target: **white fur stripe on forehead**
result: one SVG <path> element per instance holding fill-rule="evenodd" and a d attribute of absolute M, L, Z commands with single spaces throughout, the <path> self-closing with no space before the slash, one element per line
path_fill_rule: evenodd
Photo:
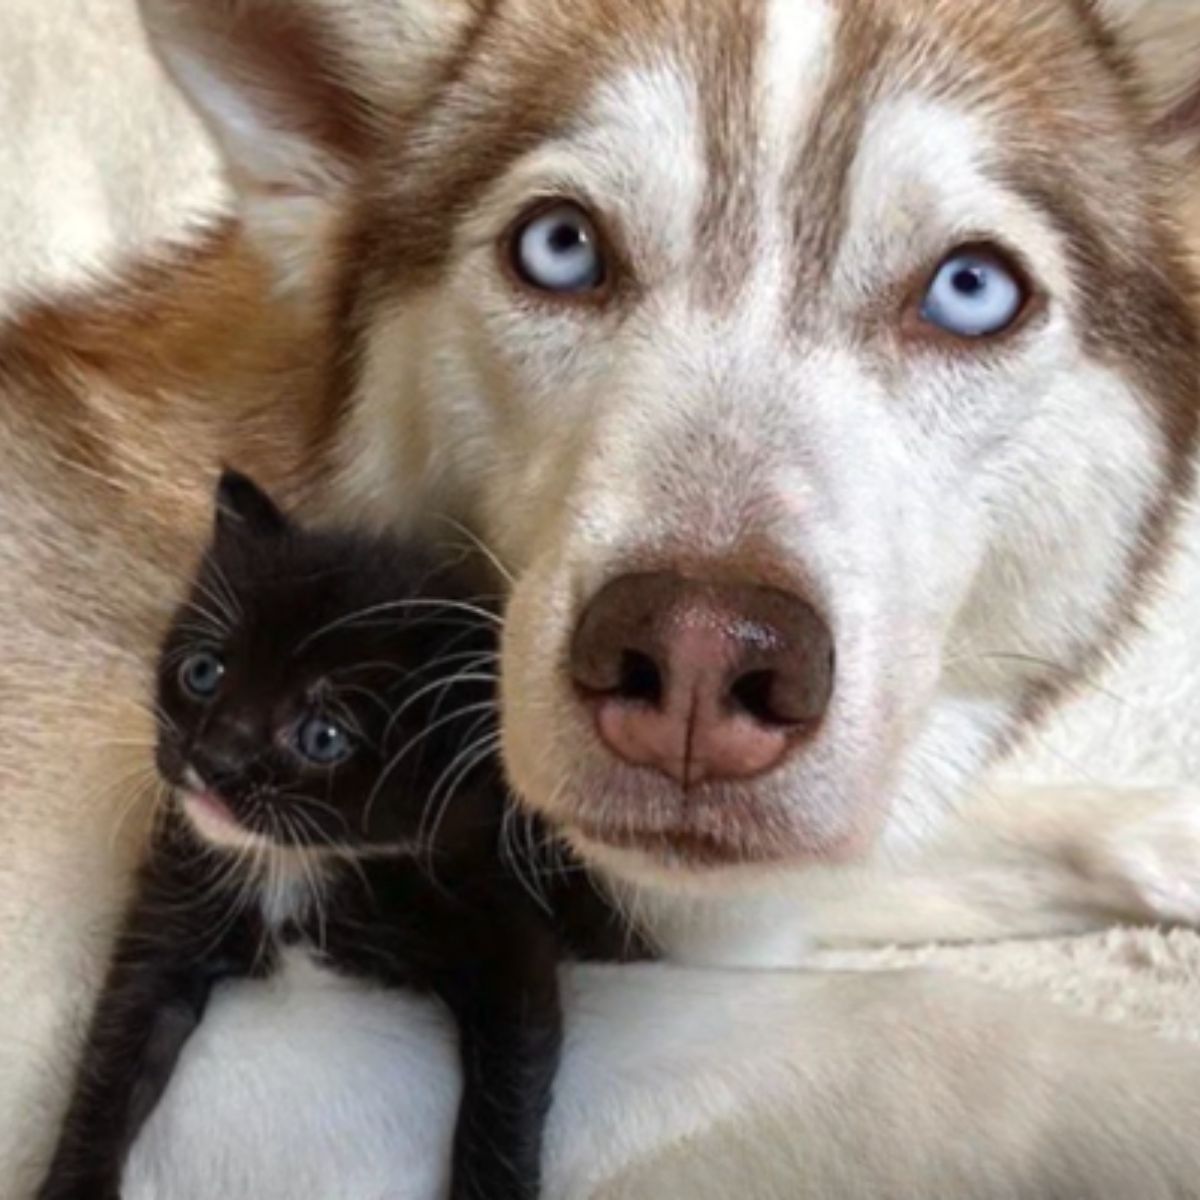
<path fill-rule="evenodd" d="M 816 107 L 828 87 L 835 57 L 838 15 L 827 0 L 765 0 L 764 42 L 760 63 L 762 114 L 759 133 L 771 163 L 789 162 L 812 122 Z"/>

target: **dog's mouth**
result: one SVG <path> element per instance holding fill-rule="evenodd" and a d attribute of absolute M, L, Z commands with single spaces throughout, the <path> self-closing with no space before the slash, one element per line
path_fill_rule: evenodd
<path fill-rule="evenodd" d="M 579 819 L 564 827 L 564 834 L 585 858 L 602 858 L 613 852 L 623 855 L 635 855 L 661 869 L 691 873 L 702 873 L 738 867 L 767 867 L 784 863 L 787 857 L 754 840 L 684 827 L 665 829 L 636 828 Z"/>
<path fill-rule="evenodd" d="M 744 868 L 760 870 L 783 868 L 804 862 L 842 860 L 861 850 L 860 831 L 842 820 L 797 820 L 786 778 L 772 784 L 709 782 L 684 789 L 656 771 L 606 763 L 602 766 L 594 761 L 573 773 L 570 785 L 558 791 L 551 806 L 532 805 L 585 860 L 611 863 L 617 870 L 646 868 L 669 875 L 708 874 Z"/>

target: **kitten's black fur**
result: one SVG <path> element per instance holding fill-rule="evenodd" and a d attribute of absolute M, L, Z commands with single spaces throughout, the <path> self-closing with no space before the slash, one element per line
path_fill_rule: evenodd
<path fill-rule="evenodd" d="M 541 1141 L 562 1034 L 555 967 L 565 951 L 587 958 L 622 958 L 639 949 L 578 869 L 544 876 L 545 911 L 508 867 L 499 847 L 506 793 L 493 750 L 495 618 L 475 605 L 466 581 L 415 546 L 343 533 L 314 533 L 295 526 L 248 478 L 227 472 L 220 483 L 215 538 L 162 649 L 158 680 L 159 768 L 174 797 L 152 845 L 94 1017 L 69 1114 L 40 1200 L 116 1200 L 127 1151 L 164 1091 L 185 1042 L 202 1018 L 213 985 L 229 977 L 270 975 L 285 944 L 307 942 L 332 968 L 393 986 L 433 991 L 458 1022 L 465 1084 L 454 1148 L 452 1196 L 458 1200 L 531 1200 L 539 1191 Z M 217 843 L 256 838 L 238 866 L 238 850 Z"/>

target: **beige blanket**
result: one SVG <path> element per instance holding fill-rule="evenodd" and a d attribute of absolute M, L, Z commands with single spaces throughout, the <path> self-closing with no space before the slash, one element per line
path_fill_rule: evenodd
<path fill-rule="evenodd" d="M 64 286 L 156 237 L 178 235 L 196 215 L 221 203 L 212 156 L 193 121 L 163 83 L 145 49 L 130 0 L 4 0 L 0 7 L 0 310 L 33 286 Z M 889 950 L 830 955 L 828 961 L 861 970 L 930 963 L 1004 987 L 1036 991 L 1063 1005 L 1138 1026 L 1170 1038 L 1200 1040 L 1200 938 L 1190 933 L 1121 930 L 1072 940 Z M 1195 724 L 1197 684 L 1186 672 L 1187 652 L 1200 643 L 1191 584 L 1200 573 L 1193 557 L 1182 562 L 1146 646 L 1036 747 L 1041 757 L 1021 769 L 1063 775 L 1179 778 L 1192 770 L 1197 749 L 1180 731 Z M 1175 664 L 1174 676 L 1156 692 L 1155 646 Z"/>

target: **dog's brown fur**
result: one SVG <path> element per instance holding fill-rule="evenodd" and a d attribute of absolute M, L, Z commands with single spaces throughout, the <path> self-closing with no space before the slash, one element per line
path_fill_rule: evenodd
<path fill-rule="evenodd" d="M 0 936 L 10 950 L 0 996 L 6 1024 L 20 1011 L 24 1034 L 62 1045 L 87 994 L 154 794 L 149 769 L 148 673 L 151 657 L 203 535 L 214 474 L 221 461 L 237 461 L 293 495 L 312 477 L 325 430 L 321 405 L 319 329 L 268 296 L 265 270 L 232 229 L 225 229 L 118 279 L 96 294 L 30 309 L 0 331 L 0 456 L 5 464 L 0 516 L 0 609 L 5 615 L 5 649 L 0 658 L 0 707 L 6 728 L 0 752 L 0 887 L 29 898 L 26 918 Z M 18 1138 L 18 1118 L 48 1097 L 45 1061 L 22 1038 L 0 1037 L 0 1074 L 6 1081 L 0 1106 L 0 1156 L 7 1174 L 34 1150 Z M 52 978 L 39 977 L 39 955 L 49 950 L 58 965 Z"/>

